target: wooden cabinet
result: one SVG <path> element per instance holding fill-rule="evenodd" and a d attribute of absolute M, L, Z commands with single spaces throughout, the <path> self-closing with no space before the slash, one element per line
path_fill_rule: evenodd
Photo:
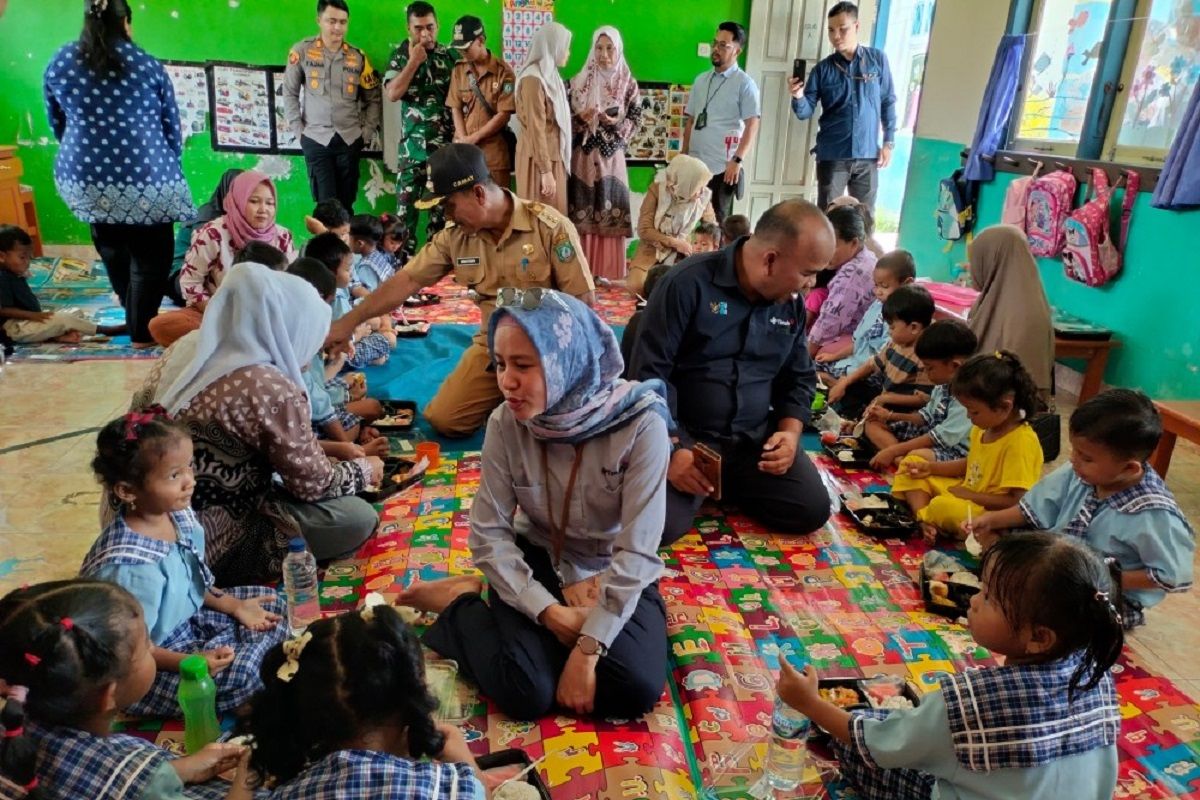
<path fill-rule="evenodd" d="M 13 224 L 21 226 L 29 233 L 34 242 L 33 251 L 35 256 L 41 256 L 43 251 L 32 187 L 20 185 L 19 179 L 23 172 L 23 165 L 16 153 L 17 147 L 0 145 L 0 224 Z"/>

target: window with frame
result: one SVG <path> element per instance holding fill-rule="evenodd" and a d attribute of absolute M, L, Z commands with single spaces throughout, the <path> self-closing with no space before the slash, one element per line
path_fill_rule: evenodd
<path fill-rule="evenodd" d="M 1014 149 L 1131 163 L 1161 164 L 1181 122 L 1200 75 L 1200 0 L 1036 0 L 1030 14 L 1024 79 L 1017 103 L 1011 145 Z M 1116 89 L 1114 101 L 1106 109 L 1105 90 Z"/>

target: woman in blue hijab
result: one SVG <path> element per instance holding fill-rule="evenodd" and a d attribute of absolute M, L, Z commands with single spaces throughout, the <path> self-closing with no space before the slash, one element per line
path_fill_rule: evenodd
<path fill-rule="evenodd" d="M 481 596 L 482 583 L 476 577 L 458 577 L 414 586 L 398 602 L 440 614 L 423 641 L 435 651 L 458 662 L 463 673 L 510 717 L 535 720 L 555 707 L 606 718 L 638 718 L 652 708 L 663 691 L 667 652 L 665 609 L 656 584 L 663 566 L 657 552 L 665 518 L 666 472 L 670 449 L 662 384 L 621 381 L 623 363 L 613 331 L 588 307 L 571 296 L 550 289 L 503 289 L 489 327 L 489 342 L 504 403 L 489 418 L 483 450 L 481 485 L 472 505 L 470 543 L 474 562 L 491 587 L 487 602 Z"/>

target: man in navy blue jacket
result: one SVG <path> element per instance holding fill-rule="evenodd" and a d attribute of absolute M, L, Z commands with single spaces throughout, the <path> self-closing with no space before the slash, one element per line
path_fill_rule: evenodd
<path fill-rule="evenodd" d="M 792 109 L 798 119 L 807 120 L 814 114 L 818 103 L 822 106 L 815 149 L 817 164 L 818 196 L 817 205 L 823 209 L 846 191 L 873 211 L 877 188 L 877 169 L 890 164 L 896 127 L 895 92 L 887 59 L 884 51 L 858 44 L 858 8 L 851 2 L 838 2 L 828 12 L 828 34 L 835 51 L 816 65 L 804 81 L 791 78 Z M 883 135 L 882 146 L 879 140 L 881 126 Z"/>

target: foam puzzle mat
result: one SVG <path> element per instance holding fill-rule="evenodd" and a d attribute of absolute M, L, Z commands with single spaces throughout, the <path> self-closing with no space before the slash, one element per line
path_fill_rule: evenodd
<path fill-rule="evenodd" d="M 104 265 L 99 261 L 91 262 L 65 257 L 39 257 L 32 260 L 28 282 L 46 310 L 78 309 L 98 324 L 113 325 L 125 323 L 125 316 L 112 291 Z M 59 363 L 92 360 L 154 359 L 162 352 L 156 349 L 138 350 L 132 347 L 128 336 L 117 336 L 108 341 L 76 344 L 62 344 L 50 342 L 32 345 L 17 345 L 11 358 L 13 362 L 34 363 Z M 164 311 L 173 308 L 169 301 L 165 301 Z"/>
<path fill-rule="evenodd" d="M 924 612 L 914 577 L 925 547 L 919 540 L 876 540 L 854 533 L 849 519 L 839 513 L 826 528 L 806 537 L 776 536 L 738 515 L 705 510 L 693 532 L 663 553 L 667 567 L 660 586 L 667 605 L 672 676 L 656 708 L 641 721 L 584 721 L 561 715 L 530 723 L 511 721 L 480 699 L 463 728 L 477 754 L 517 746 L 536 758 L 547 752 L 557 752 L 539 767 L 556 800 L 693 800 L 741 800 L 762 772 L 779 656 L 796 654 L 815 665 L 824 676 L 901 675 L 923 691 L 935 691 L 939 676 L 968 666 L 993 663 L 962 626 Z M 322 583 L 321 604 L 326 615 L 354 609 L 370 590 L 393 596 L 412 581 L 473 572 L 467 542 L 469 506 L 479 483 L 479 454 L 450 455 L 418 485 L 382 506 L 381 532 L 353 558 L 329 566 Z M 1168 681 L 1149 672 L 1128 655 L 1114 668 L 1123 718 L 1117 799 L 1175 798 L 1200 798 L 1200 707 Z M 798 796 L 855 798 L 828 764 L 812 762 Z M 872 487 L 880 480 L 873 473 L 845 470 L 822 456 L 813 455 L 830 491 Z M 176 750 L 181 745 L 182 727 L 178 722 L 131 722 L 127 730 Z"/>

